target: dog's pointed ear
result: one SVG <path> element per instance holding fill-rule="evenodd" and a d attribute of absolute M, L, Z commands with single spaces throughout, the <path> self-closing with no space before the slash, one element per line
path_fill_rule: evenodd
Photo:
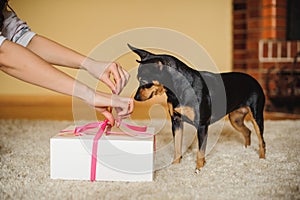
<path fill-rule="evenodd" d="M 134 47 L 129 44 L 127 44 L 130 49 L 138 55 L 141 59 L 141 61 L 144 61 L 149 59 L 155 54 L 150 53 L 150 52 L 140 49 Z"/>

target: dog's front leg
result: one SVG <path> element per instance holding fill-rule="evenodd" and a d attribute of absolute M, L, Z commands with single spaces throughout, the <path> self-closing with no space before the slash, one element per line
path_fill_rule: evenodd
<path fill-rule="evenodd" d="M 183 124 L 182 119 L 180 114 L 175 112 L 171 117 L 172 123 L 172 130 L 174 141 L 174 159 L 172 164 L 175 164 L 180 163 L 182 156 L 182 147 L 183 129 Z"/>
<path fill-rule="evenodd" d="M 207 141 L 207 139 L 208 125 L 200 125 L 198 128 L 197 132 L 198 144 L 199 150 L 198 148 L 197 155 L 196 168 L 195 173 L 199 173 L 201 168 L 204 166 L 205 162 L 205 152 Z"/>

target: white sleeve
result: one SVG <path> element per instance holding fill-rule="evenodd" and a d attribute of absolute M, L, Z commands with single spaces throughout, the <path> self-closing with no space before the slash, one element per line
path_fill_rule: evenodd
<path fill-rule="evenodd" d="M 1 47 L 3 43 L 6 39 L 4 36 L 0 35 L 0 47 Z"/>
<path fill-rule="evenodd" d="M 28 45 L 31 40 L 31 39 L 37 34 L 31 31 L 28 31 L 26 32 L 15 42 L 25 47 Z"/>
<path fill-rule="evenodd" d="M 35 33 L 30 30 L 29 26 L 25 22 L 18 18 L 16 14 L 14 12 L 5 10 L 3 12 L 4 18 L 2 31 L 2 35 L 13 42 L 15 42 L 26 47 L 32 38 L 34 37 Z"/>

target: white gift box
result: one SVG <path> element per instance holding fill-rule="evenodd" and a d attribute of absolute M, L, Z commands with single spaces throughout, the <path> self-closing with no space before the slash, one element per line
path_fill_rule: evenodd
<path fill-rule="evenodd" d="M 154 128 L 149 128 L 148 126 L 146 133 L 137 133 L 129 135 L 126 129 L 127 134 L 103 134 L 98 143 L 96 170 L 96 180 L 105 181 L 153 181 L 154 165 Z M 76 136 L 72 133 L 68 133 L 58 134 L 50 139 L 50 173 L 52 179 L 77 180 L 90 180 L 93 139 L 96 134 L 91 134 L 91 129 L 89 132 L 81 136 Z M 75 127 L 68 127 L 67 130 L 74 130 Z M 93 129 L 92 132 L 96 133 L 98 129 Z"/>

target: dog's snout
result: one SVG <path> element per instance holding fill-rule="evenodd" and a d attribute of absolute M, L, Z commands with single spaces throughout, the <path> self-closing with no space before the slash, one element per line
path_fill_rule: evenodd
<path fill-rule="evenodd" d="M 140 90 L 140 89 L 139 87 L 134 97 L 134 100 L 139 101 L 141 101 Z"/>

